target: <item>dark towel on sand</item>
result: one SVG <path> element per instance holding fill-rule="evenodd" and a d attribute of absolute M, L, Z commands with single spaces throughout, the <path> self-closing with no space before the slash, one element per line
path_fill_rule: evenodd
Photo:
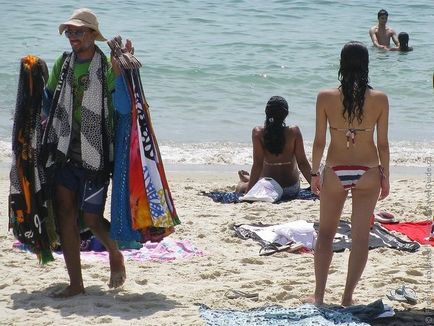
<path fill-rule="evenodd" d="M 405 241 L 389 232 L 380 225 L 374 224 L 370 232 L 369 249 L 373 249 L 381 247 L 385 247 L 411 252 L 415 252 L 421 247 L 417 242 Z M 333 252 L 341 252 L 347 249 L 351 249 L 351 222 L 341 220 L 338 226 L 335 239 L 333 245 Z M 268 242 L 261 238 L 258 234 L 246 228 L 243 228 L 243 225 L 235 225 L 234 229 L 237 236 L 243 239 L 247 239 L 250 238 L 256 241 L 262 246 Z M 249 224 L 256 227 L 266 227 L 271 226 L 268 224 Z M 314 229 L 318 232 L 319 228 L 319 224 L 314 222 Z"/>

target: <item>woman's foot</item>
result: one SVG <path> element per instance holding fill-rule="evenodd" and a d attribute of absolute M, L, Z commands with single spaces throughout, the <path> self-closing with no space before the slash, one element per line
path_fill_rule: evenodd
<path fill-rule="evenodd" d="M 301 299 L 302 302 L 305 303 L 313 304 L 317 306 L 320 306 L 324 304 L 323 299 L 323 298 L 316 297 L 315 295 L 311 295 L 311 296 Z"/>
<path fill-rule="evenodd" d="M 351 306 L 357 304 L 357 301 L 352 299 L 352 295 L 351 297 L 344 297 L 343 295 L 342 299 L 341 304 L 343 307 Z"/>
<path fill-rule="evenodd" d="M 123 285 L 126 279 L 126 272 L 124 263 L 124 259 L 122 254 L 119 250 L 117 252 L 110 254 L 110 278 L 109 285 L 108 283 L 109 288 L 115 288 L 119 287 Z"/>
<path fill-rule="evenodd" d="M 50 297 L 55 298 L 67 298 L 75 296 L 81 294 L 85 294 L 85 291 L 83 286 L 75 287 L 73 287 L 70 285 L 58 292 L 53 292 L 50 296 Z"/>
<path fill-rule="evenodd" d="M 238 173 L 239 177 L 241 182 L 249 182 L 250 178 L 250 176 L 248 172 L 244 170 L 239 170 Z"/>

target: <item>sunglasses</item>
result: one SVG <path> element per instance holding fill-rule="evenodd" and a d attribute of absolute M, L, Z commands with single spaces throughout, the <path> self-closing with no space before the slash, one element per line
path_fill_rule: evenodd
<path fill-rule="evenodd" d="M 84 35 L 86 32 L 85 30 L 81 30 L 71 31 L 66 30 L 65 33 L 66 38 L 68 38 L 68 39 L 72 37 L 81 39 Z"/>

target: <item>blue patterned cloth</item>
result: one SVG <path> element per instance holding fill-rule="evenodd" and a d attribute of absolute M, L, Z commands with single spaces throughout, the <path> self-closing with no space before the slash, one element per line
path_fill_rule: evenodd
<path fill-rule="evenodd" d="M 205 305 L 200 305 L 199 311 L 201 316 L 205 321 L 207 326 L 231 326 L 252 325 L 259 326 L 296 325 L 309 326 L 332 325 L 338 325 L 355 326 L 364 325 L 369 326 L 369 324 L 361 321 L 349 311 L 341 308 L 331 309 L 323 307 L 317 307 L 311 304 L 307 304 L 294 308 L 285 308 L 278 306 L 270 306 L 252 309 L 244 311 L 240 311 L 229 309 L 212 309 Z M 379 304 L 376 300 L 375 306 L 379 308 Z M 384 311 L 378 309 L 377 315 Z"/>

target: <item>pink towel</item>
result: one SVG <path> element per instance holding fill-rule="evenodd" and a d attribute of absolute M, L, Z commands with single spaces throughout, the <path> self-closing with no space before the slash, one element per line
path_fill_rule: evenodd
<path fill-rule="evenodd" d="M 138 249 L 132 249 L 122 250 L 125 260 L 147 261 L 168 262 L 178 259 L 187 259 L 204 256 L 204 253 L 188 240 L 178 240 L 169 238 L 165 238 L 158 243 L 154 242 L 149 242 L 144 243 L 142 248 Z M 81 259 L 84 261 L 102 261 L 100 260 L 109 261 L 108 251 L 97 252 L 93 251 L 81 251 Z M 25 246 L 18 242 L 12 246 L 21 250 L 26 250 Z M 62 252 L 54 252 L 54 258 L 63 258 Z"/>

